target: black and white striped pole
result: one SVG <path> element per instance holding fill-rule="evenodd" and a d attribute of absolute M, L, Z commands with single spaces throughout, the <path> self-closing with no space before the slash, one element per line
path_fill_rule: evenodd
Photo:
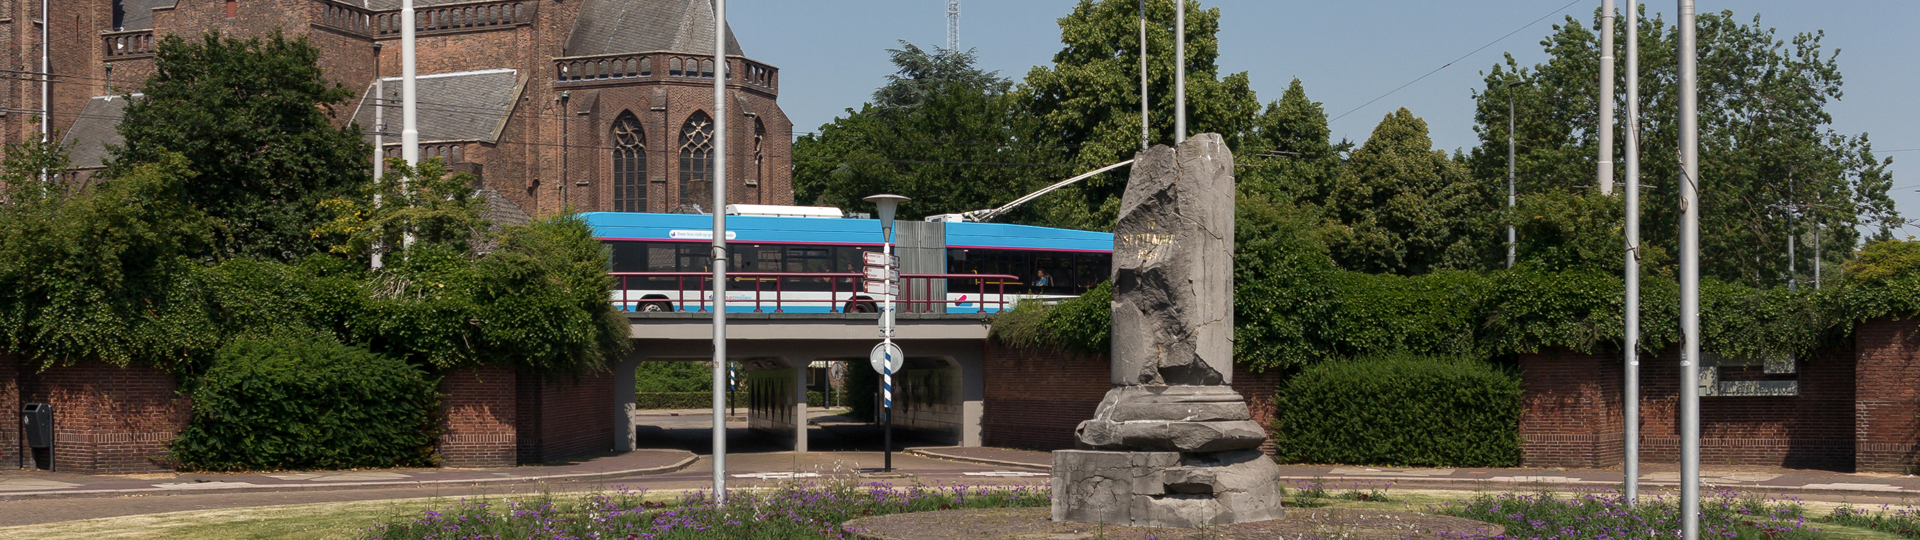
<path fill-rule="evenodd" d="M 899 204 L 910 199 L 900 195 L 882 194 L 867 197 L 863 200 L 875 203 L 881 223 L 883 236 L 883 251 L 878 261 L 878 272 L 874 272 L 874 261 L 869 261 L 867 291 L 883 296 L 883 305 L 879 315 L 879 333 L 883 340 L 869 355 L 874 369 L 882 374 L 882 411 L 884 458 L 884 472 L 891 472 L 891 435 L 892 375 L 904 365 L 904 353 L 891 340 L 894 334 L 894 299 L 898 289 L 897 263 L 891 252 L 895 214 Z"/>

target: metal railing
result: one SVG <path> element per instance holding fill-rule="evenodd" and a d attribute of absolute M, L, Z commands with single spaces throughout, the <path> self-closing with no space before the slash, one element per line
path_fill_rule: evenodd
<path fill-rule="evenodd" d="M 858 310 L 877 310 L 878 298 L 861 290 L 862 273 L 728 272 L 729 294 L 752 292 L 751 300 L 728 299 L 730 304 L 752 302 L 755 312 L 783 313 L 789 305 L 823 303 L 815 294 L 825 292 L 829 313 Z M 977 313 L 985 313 L 989 305 L 1002 312 L 1014 303 L 1006 294 L 1006 285 L 1020 283 L 1018 276 L 999 274 L 901 274 L 901 295 L 894 300 L 904 306 L 903 312 L 936 312 L 934 306 L 974 304 Z M 618 292 L 617 306 L 626 311 L 708 312 L 712 275 L 708 272 L 612 272 Z M 951 292 L 953 283 L 971 281 L 977 284 L 977 296 L 971 299 L 948 299 L 945 294 L 927 294 L 921 298 L 913 298 L 913 291 L 931 291 L 934 280 L 945 280 Z M 658 294 L 665 297 L 632 297 L 633 291 L 673 291 Z M 806 286 L 789 289 L 789 282 L 811 280 Z M 673 281 L 671 288 L 658 286 L 669 279 Z M 817 290 L 823 280 L 827 285 L 825 291 Z M 992 300 L 987 299 L 990 289 L 994 295 Z"/>
<path fill-rule="evenodd" d="M 155 39 L 152 30 L 132 30 L 101 34 L 105 51 L 104 56 L 109 59 L 129 56 L 153 54 L 155 47 Z"/>

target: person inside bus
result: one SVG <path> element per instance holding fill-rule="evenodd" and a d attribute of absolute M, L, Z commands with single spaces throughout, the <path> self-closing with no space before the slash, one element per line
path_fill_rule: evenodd
<path fill-rule="evenodd" d="M 1053 285 L 1052 280 L 1045 270 L 1036 270 L 1036 278 L 1032 285 L 1035 287 L 1049 287 Z"/>

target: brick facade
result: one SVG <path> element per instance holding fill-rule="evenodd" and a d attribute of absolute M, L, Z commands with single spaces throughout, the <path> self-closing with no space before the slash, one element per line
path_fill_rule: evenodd
<path fill-rule="evenodd" d="M 1857 357 L 1854 374 L 1859 398 L 1853 404 L 1855 468 L 1860 471 L 1913 473 L 1919 460 L 1915 442 L 1920 441 L 1920 340 L 1920 321 L 1880 319 L 1859 324 L 1855 330 Z"/>
<path fill-rule="evenodd" d="M 584 211 L 614 211 L 613 128 L 624 113 L 640 119 L 645 159 L 645 212 L 672 212 L 688 201 L 710 212 L 711 196 L 703 188 L 681 193 L 680 136 L 691 117 L 713 114 L 712 77 L 669 72 L 668 58 L 711 58 L 711 42 L 621 54 L 568 51 L 568 40 L 579 30 L 587 0 L 499 0 L 483 2 L 419 2 L 416 63 L 419 76 L 505 68 L 516 70 L 523 85 L 498 135 L 482 140 L 422 141 L 422 158 L 444 156 L 461 170 L 479 173 L 482 185 L 538 217 L 571 208 Z M 230 16 L 220 0 L 184 0 L 152 11 L 151 29 L 117 30 L 113 25 L 114 0 L 55 1 L 51 25 L 52 120 L 57 134 L 72 128 L 89 98 L 133 91 L 154 71 L 153 47 L 167 34 L 194 39 L 213 29 L 237 37 L 256 37 L 278 28 L 291 37 L 304 37 L 321 50 L 319 62 L 327 78 L 361 94 L 379 77 L 397 77 L 401 68 L 399 33 L 395 9 L 337 0 L 246 0 Z M 792 124 L 778 105 L 779 69 L 730 52 L 727 161 L 728 203 L 794 204 L 791 183 Z M 41 40 L 29 21 L 40 18 L 38 2 L 15 1 L 2 4 L 11 23 L 0 23 L 0 62 L 23 70 L 38 70 Z M 17 77 L 0 82 L 0 100 L 22 110 L 40 108 L 40 84 Z M 0 145 L 39 137 L 33 113 L 0 113 Z M 665 12 L 700 3 L 690 0 L 633 0 L 633 11 Z M 398 156 L 399 110 L 396 105 L 387 114 L 389 155 Z M 421 116 L 463 104 L 421 100 Z M 338 122 L 345 125 L 360 104 L 357 100 L 334 112 Z M 633 69 L 644 55 L 651 63 L 648 73 Z M 628 71 L 612 73 L 628 59 L 635 62 Z"/>
<path fill-rule="evenodd" d="M 1854 470 L 1855 356 L 1851 350 L 1840 350 L 1798 362 L 1798 396 L 1706 396 L 1701 398 L 1701 460 L 1706 463 L 1760 465 L 1838 470 Z M 1621 358 L 1613 354 L 1591 355 L 1560 352 L 1521 355 L 1520 362 L 1526 395 L 1521 427 L 1525 465 L 1549 467 L 1600 467 L 1620 465 L 1624 457 L 1623 396 L 1624 376 Z M 1680 369 L 1678 348 L 1670 348 L 1658 355 L 1642 357 L 1640 376 L 1640 457 L 1644 462 L 1677 463 L 1679 456 L 1679 410 Z"/>
<path fill-rule="evenodd" d="M 35 373 L 24 367 L 17 367 L 18 396 L 8 404 L 16 414 L 24 403 L 51 403 L 55 409 L 55 466 L 62 472 L 117 474 L 171 470 L 173 466 L 166 445 L 186 424 L 191 414 L 190 401 L 178 394 L 175 376 L 146 366 L 125 368 L 98 361 L 83 361 L 71 366 L 57 366 Z"/>
<path fill-rule="evenodd" d="M 517 464 L 517 374 L 514 368 L 499 365 L 457 369 L 444 373 L 440 385 L 442 412 L 442 432 L 437 448 L 447 467 L 496 467 L 511 466 Z"/>
<path fill-rule="evenodd" d="M 1596 467 L 1619 463 L 1623 445 L 1622 403 L 1623 374 L 1619 357 L 1561 352 L 1550 354 L 1527 354 L 1520 357 L 1521 376 L 1525 392 L 1519 428 L 1526 464 L 1536 466 Z"/>
<path fill-rule="evenodd" d="M 589 456 L 610 451 L 613 445 L 614 418 L 612 413 L 614 377 L 612 373 L 598 373 L 576 377 L 566 376 L 548 380 L 536 372 L 523 370 L 518 373 L 516 400 L 517 462 L 523 464 L 542 463 Z"/>
<path fill-rule="evenodd" d="M 1003 346 L 989 340 L 985 346 L 982 444 L 988 446 L 1052 450 L 1074 448 L 1074 431 L 1080 422 L 1092 418 L 1099 404 L 1110 389 L 1110 361 L 1108 355 L 1025 350 Z M 1273 417 L 1273 399 L 1281 379 L 1279 372 L 1254 374 L 1236 365 L 1232 387 L 1246 398 L 1255 420 L 1268 427 Z M 1270 439 L 1260 447 L 1269 455 L 1275 452 Z"/>
<path fill-rule="evenodd" d="M 10 414 L 18 413 L 21 409 L 20 405 L 24 403 L 20 398 L 19 361 L 15 355 L 0 351 L 0 407 L 7 407 Z M 22 458 L 25 442 L 20 439 L 19 423 L 12 426 L 0 427 L 0 468 L 11 467 L 23 464 Z"/>

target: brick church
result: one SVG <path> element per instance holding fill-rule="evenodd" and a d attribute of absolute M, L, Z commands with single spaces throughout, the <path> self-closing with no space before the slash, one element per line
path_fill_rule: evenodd
<path fill-rule="evenodd" d="M 730 34 L 727 70 L 712 63 L 713 15 L 709 0 L 416 0 L 418 116 L 422 158 L 441 157 L 457 170 L 475 173 L 494 198 L 495 213 L 543 216 L 569 207 L 585 211 L 668 212 L 710 211 L 714 156 L 713 78 L 718 72 L 729 79 L 727 180 L 730 203 L 792 204 L 790 156 L 792 125 L 777 104 L 778 68 L 747 58 Z M 338 123 L 356 122 L 387 156 L 400 156 L 400 0 L 60 0 L 51 2 L 49 34 L 52 130 L 69 148 L 81 173 L 101 168 L 107 146 L 120 143 L 116 129 L 127 98 L 153 70 L 158 39 L 172 33 L 194 41 L 210 29 L 241 37 L 262 35 L 277 27 L 291 37 L 304 36 L 321 50 L 320 61 L 327 77 L 359 93 L 357 100 L 339 111 Z M 39 138 L 41 35 L 41 1 L 0 0 L 0 40 L 4 47 L 0 143 Z"/>

